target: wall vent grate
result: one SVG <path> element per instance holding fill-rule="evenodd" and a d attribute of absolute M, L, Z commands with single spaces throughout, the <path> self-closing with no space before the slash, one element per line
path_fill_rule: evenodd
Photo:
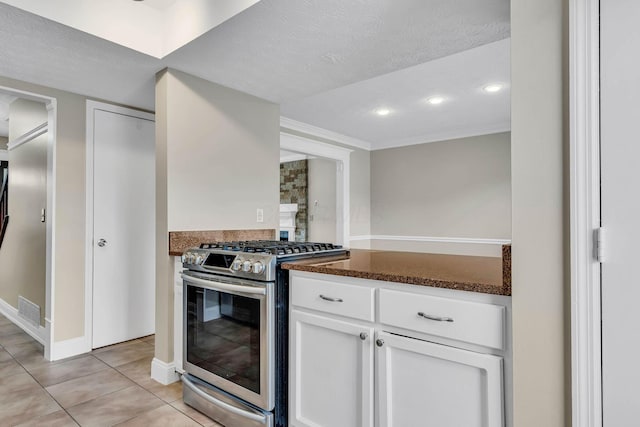
<path fill-rule="evenodd" d="M 23 318 L 35 326 L 39 326 L 40 322 L 40 307 L 27 299 L 19 295 L 18 300 L 18 314 Z"/>

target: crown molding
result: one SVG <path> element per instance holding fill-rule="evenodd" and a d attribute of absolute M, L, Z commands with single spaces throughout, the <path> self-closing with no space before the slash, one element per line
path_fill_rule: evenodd
<path fill-rule="evenodd" d="M 281 116 L 280 119 L 280 127 L 283 129 L 281 133 L 287 133 L 286 130 L 290 130 L 325 139 L 337 142 L 341 144 L 369 151 L 402 147 L 469 137 L 487 135 L 496 133 L 509 132 L 511 128 L 510 122 L 502 123 L 495 125 L 463 129 L 453 131 L 436 133 L 431 133 L 404 139 L 392 140 L 378 143 L 374 143 L 351 137 L 329 130 Z"/>
<path fill-rule="evenodd" d="M 281 116 L 280 119 L 280 127 L 286 129 L 304 133 L 313 136 L 334 141 L 349 146 L 369 151 L 373 148 L 370 142 L 351 137 L 332 131 L 288 118 Z"/>
<path fill-rule="evenodd" d="M 387 141 L 385 142 L 373 144 L 372 150 L 377 150 L 401 147 L 450 140 L 505 132 L 509 132 L 511 129 L 510 123 L 503 123 L 497 125 L 463 129 L 453 131 L 427 134 L 420 136 L 403 139 Z"/>

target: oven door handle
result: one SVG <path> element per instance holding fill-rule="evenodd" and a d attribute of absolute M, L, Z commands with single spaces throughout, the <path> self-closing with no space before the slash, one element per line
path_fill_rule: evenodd
<path fill-rule="evenodd" d="M 265 425 L 268 419 L 264 416 L 245 411 L 218 399 L 202 391 L 192 382 L 188 379 L 186 375 L 182 375 L 182 382 L 192 391 L 204 400 L 222 408 L 227 411 L 242 417 L 258 422 Z"/>
<path fill-rule="evenodd" d="M 198 278 L 184 274 L 180 274 L 183 280 L 200 285 L 213 290 L 228 291 L 235 292 L 239 292 L 247 294 L 251 294 L 266 295 L 266 288 L 249 286 L 235 285 L 212 280 L 207 280 Z"/>

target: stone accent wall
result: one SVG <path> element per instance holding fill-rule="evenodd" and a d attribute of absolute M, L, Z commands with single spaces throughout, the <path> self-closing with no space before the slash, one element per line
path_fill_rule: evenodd
<path fill-rule="evenodd" d="M 280 163 L 280 203 L 287 204 L 298 203 L 298 211 L 296 217 L 296 232 L 295 241 L 307 241 L 307 207 L 308 199 L 307 195 L 308 191 L 308 164 L 306 159 L 299 161 Z"/>

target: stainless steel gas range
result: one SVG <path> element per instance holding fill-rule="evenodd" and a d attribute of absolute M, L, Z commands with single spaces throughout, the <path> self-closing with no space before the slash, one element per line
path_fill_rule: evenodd
<path fill-rule="evenodd" d="M 281 269 L 280 263 L 312 257 L 323 257 L 348 254 L 347 250 L 334 244 L 273 241 L 248 241 L 206 244 L 188 251 L 183 255 L 184 313 L 184 355 L 183 396 L 185 403 L 195 408 L 228 427 L 287 426 L 288 349 L 288 271 Z"/>

